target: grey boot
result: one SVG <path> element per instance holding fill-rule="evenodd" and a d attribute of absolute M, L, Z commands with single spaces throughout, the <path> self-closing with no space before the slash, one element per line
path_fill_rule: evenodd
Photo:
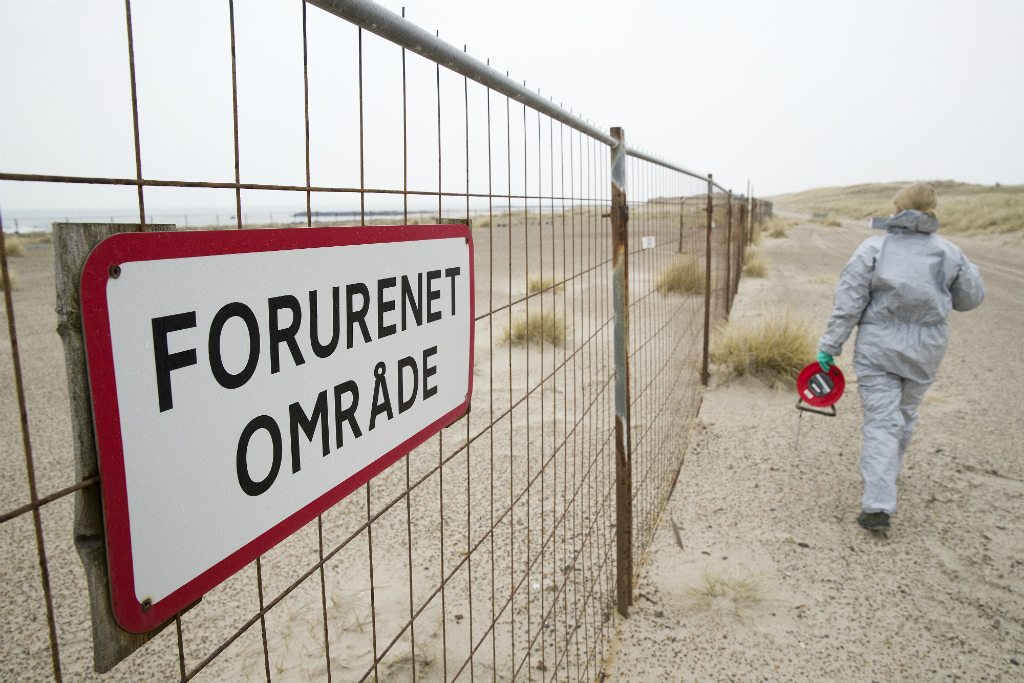
<path fill-rule="evenodd" d="M 889 514 L 884 512 L 869 513 L 865 511 L 858 516 L 857 521 L 863 528 L 870 530 L 890 529 Z"/>

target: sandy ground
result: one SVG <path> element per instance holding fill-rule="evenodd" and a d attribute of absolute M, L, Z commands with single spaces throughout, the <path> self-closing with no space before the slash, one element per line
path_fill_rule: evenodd
<path fill-rule="evenodd" d="M 851 382 L 834 419 L 805 415 L 798 449 L 793 449 L 798 417 L 792 390 L 773 390 L 751 381 L 730 381 L 707 392 L 675 492 L 665 511 L 638 582 L 630 618 L 619 622 L 619 639 L 607 670 L 610 681 L 1024 681 L 1024 468 L 1021 417 L 1024 413 L 1019 341 L 1024 334 L 1024 250 L 1020 236 L 951 236 L 983 272 L 989 296 L 979 310 L 950 316 L 950 348 L 936 381 L 920 409 L 920 419 L 900 480 L 900 506 L 889 533 L 863 531 L 856 523 L 862 489 L 858 468 L 861 412 L 851 365 L 852 341 L 837 362 Z M 772 269 L 767 279 L 743 279 L 732 320 L 751 318 L 773 304 L 791 306 L 810 316 L 823 331 L 836 278 L 848 256 L 870 232 L 861 222 L 847 221 L 841 229 L 805 224 L 789 230 L 789 238 L 763 240 Z"/>

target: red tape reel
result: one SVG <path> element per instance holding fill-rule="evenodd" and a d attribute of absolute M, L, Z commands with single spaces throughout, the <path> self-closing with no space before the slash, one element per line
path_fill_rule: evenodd
<path fill-rule="evenodd" d="M 831 406 L 838 402 L 845 390 L 845 379 L 840 369 L 833 364 L 827 373 L 823 372 L 816 361 L 807 366 L 800 372 L 796 383 L 799 396 L 802 401 L 813 407 L 822 408 Z"/>

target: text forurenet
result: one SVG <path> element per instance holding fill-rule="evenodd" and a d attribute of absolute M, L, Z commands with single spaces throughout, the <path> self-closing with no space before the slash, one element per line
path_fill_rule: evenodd
<path fill-rule="evenodd" d="M 468 399 L 471 319 L 468 247 L 464 239 L 441 239 L 123 263 L 120 276 L 107 282 L 107 295 L 122 438 L 136 597 L 156 602 L 417 436 Z"/>

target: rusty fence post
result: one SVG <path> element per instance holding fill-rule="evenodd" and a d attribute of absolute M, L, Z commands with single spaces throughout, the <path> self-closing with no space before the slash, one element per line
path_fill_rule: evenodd
<path fill-rule="evenodd" d="M 730 190 L 727 195 L 727 242 L 726 265 L 726 318 L 731 311 L 733 292 L 733 278 L 734 274 L 732 244 L 732 220 L 733 216 L 732 201 L 732 194 Z"/>
<path fill-rule="evenodd" d="M 734 301 L 735 297 L 738 292 L 738 288 L 742 273 L 743 240 L 737 234 L 736 247 L 736 251 L 734 259 L 734 280 L 732 284 L 732 300 Z M 734 210 L 736 213 L 737 229 L 740 229 L 742 214 L 742 205 L 738 203 Z"/>
<path fill-rule="evenodd" d="M 709 345 L 710 323 L 711 289 L 712 279 L 711 273 L 712 259 L 712 239 L 713 205 L 712 193 L 713 189 L 713 181 L 712 174 L 708 174 L 706 220 L 706 248 L 705 271 L 705 297 L 701 380 L 702 386 L 707 386 L 709 377 Z"/>
<path fill-rule="evenodd" d="M 629 326 L 628 211 L 626 191 L 626 168 L 627 154 L 624 133 L 620 127 L 611 128 L 611 135 L 620 142 L 611 151 L 612 204 L 611 213 L 613 244 L 613 285 L 615 389 L 616 509 L 616 541 L 617 545 L 616 594 L 618 612 L 625 617 L 632 602 L 633 549 L 632 544 L 632 488 L 630 422 Z"/>
<path fill-rule="evenodd" d="M 678 244 L 677 253 L 682 253 L 683 251 L 684 218 L 685 214 L 685 196 L 680 198 L 680 207 L 679 230 Z"/>
<path fill-rule="evenodd" d="M 745 196 L 740 205 L 740 220 L 739 222 L 742 227 L 743 233 L 743 238 L 739 243 L 740 248 L 737 258 L 737 264 L 736 291 L 738 294 L 738 288 L 745 260 L 747 241 L 746 235 L 747 235 L 746 223 L 748 214 L 747 209 L 747 199 Z"/>
<path fill-rule="evenodd" d="M 748 204 L 749 208 L 748 215 L 748 245 L 753 245 L 754 219 L 754 207 L 753 186 L 751 186 L 751 190 L 748 199 Z"/>
<path fill-rule="evenodd" d="M 12 279 L 8 264 L 6 239 L 0 219 L 0 286 L 5 305 L 13 371 L 20 423 L 26 476 L 30 501 L 32 505 L 32 522 L 35 535 L 36 551 L 46 614 L 52 669 L 55 681 L 59 683 L 63 680 L 56 623 L 50 582 L 49 565 L 46 554 L 43 527 L 39 507 L 26 397 L 23 378 L 12 291 Z"/>

